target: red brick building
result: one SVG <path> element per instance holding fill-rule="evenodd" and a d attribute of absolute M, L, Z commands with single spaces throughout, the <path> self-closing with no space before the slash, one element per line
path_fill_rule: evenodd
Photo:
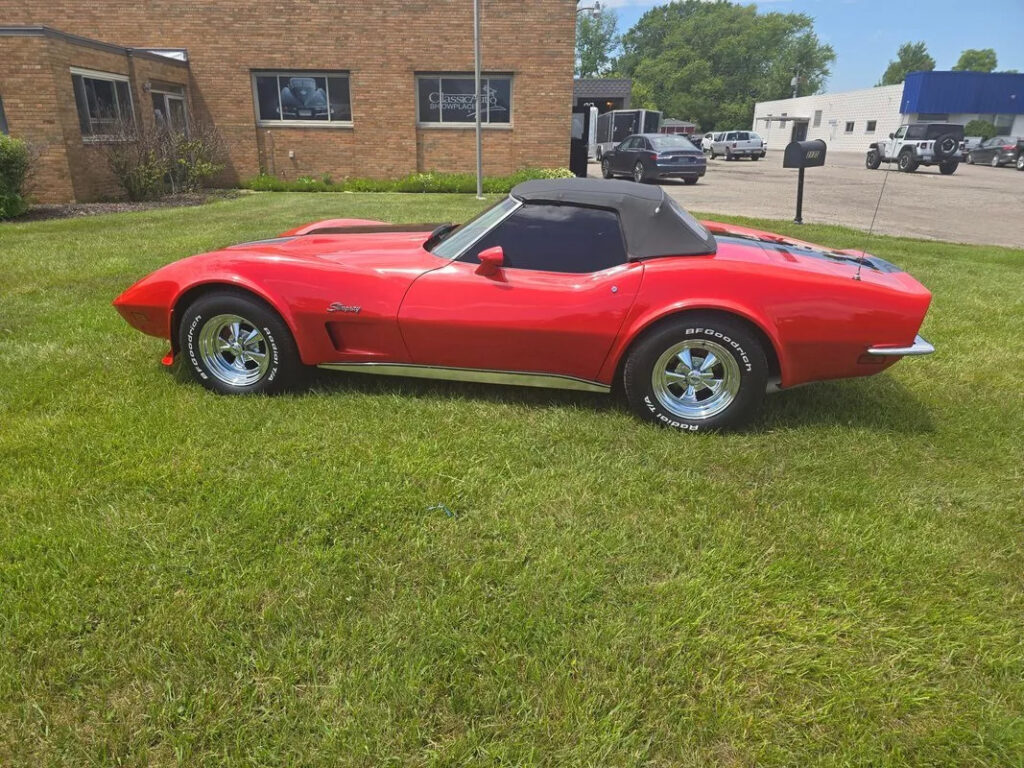
<path fill-rule="evenodd" d="M 131 4 L 118 0 L 0 0 L 0 129 L 30 141 L 41 154 L 33 192 L 37 201 L 88 201 L 118 193 L 100 153 L 110 121 L 130 115 L 135 121 L 183 121 L 188 114 L 216 125 L 229 145 L 226 184 L 265 171 L 287 179 L 307 175 L 394 177 L 422 170 L 471 171 L 475 167 L 472 0 L 278 0 L 274 2 L 142 0 Z M 576 0 L 481 0 L 485 174 L 503 174 L 526 166 L 557 167 L 568 163 Z"/>

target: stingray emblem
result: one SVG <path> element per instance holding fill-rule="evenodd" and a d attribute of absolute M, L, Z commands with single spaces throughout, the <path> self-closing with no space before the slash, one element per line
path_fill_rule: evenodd
<path fill-rule="evenodd" d="M 349 305 L 339 302 L 333 302 L 327 309 L 328 312 L 338 312 L 351 313 L 355 314 L 361 312 L 361 307 Z"/>

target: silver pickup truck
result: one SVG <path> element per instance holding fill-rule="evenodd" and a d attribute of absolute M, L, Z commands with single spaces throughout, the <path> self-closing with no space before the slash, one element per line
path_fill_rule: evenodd
<path fill-rule="evenodd" d="M 757 133 L 750 131 L 729 131 L 721 134 L 716 134 L 717 138 L 710 142 L 709 156 L 713 159 L 723 154 L 728 161 L 742 157 L 748 157 L 752 160 L 758 160 L 766 155 L 766 145 L 764 141 Z"/>

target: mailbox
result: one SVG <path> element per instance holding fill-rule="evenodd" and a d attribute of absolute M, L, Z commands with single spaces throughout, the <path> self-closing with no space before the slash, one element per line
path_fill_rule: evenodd
<path fill-rule="evenodd" d="M 822 140 L 808 140 L 806 141 L 793 141 L 787 145 L 784 152 L 783 168 L 799 168 L 796 215 L 793 222 L 802 224 L 802 212 L 804 173 L 804 168 L 823 166 L 826 155 L 826 143 Z"/>
<path fill-rule="evenodd" d="M 803 168 L 823 166 L 826 154 L 826 143 L 822 140 L 808 140 L 806 141 L 794 141 L 786 145 L 783 162 L 783 168 Z"/>

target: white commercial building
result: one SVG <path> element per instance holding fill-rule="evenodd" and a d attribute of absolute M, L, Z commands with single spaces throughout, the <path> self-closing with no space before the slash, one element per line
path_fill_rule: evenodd
<path fill-rule="evenodd" d="M 885 138 L 902 124 L 915 121 L 949 122 L 965 124 L 977 118 L 992 122 L 1000 134 L 1024 136 L 1024 74 L 961 72 L 913 72 L 903 84 L 763 102 L 755 104 L 753 129 L 761 134 L 771 148 L 780 149 L 793 140 L 824 139 L 830 151 L 866 151 L 871 142 Z"/>

